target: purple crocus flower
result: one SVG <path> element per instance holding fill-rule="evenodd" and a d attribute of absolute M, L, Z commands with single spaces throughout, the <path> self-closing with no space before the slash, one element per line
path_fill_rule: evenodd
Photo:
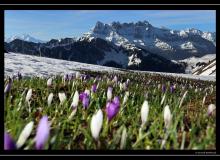
<path fill-rule="evenodd" d="M 8 93 L 10 90 L 12 86 L 12 80 L 13 79 L 9 78 L 9 81 L 4 90 L 4 94 Z"/>
<path fill-rule="evenodd" d="M 82 100 L 82 103 L 84 108 L 88 108 L 89 104 L 89 99 L 90 101 L 89 96 L 90 95 L 85 94 L 85 95 Z"/>
<path fill-rule="evenodd" d="M 12 150 L 16 149 L 16 144 L 15 143 L 9 134 L 5 132 L 4 135 L 4 150 Z"/>
<path fill-rule="evenodd" d="M 49 121 L 48 123 L 48 118 L 47 116 L 43 116 L 40 121 L 38 125 L 36 136 L 36 149 L 41 150 L 43 149 L 45 144 L 49 137 L 50 130 Z"/>
<path fill-rule="evenodd" d="M 64 77 L 64 81 L 66 81 L 70 78 L 67 77 L 69 77 L 68 74 L 65 74 Z"/>
<path fill-rule="evenodd" d="M 163 83 L 162 88 L 162 89 L 163 94 L 166 90 L 166 87 Z"/>
<path fill-rule="evenodd" d="M 83 93 L 80 93 L 79 98 L 82 102 L 83 98 L 88 94 L 84 92 L 82 92 Z"/>
<path fill-rule="evenodd" d="M 96 92 L 97 88 L 97 85 L 95 84 L 93 84 L 91 90 L 93 91 L 91 92 Z"/>
<path fill-rule="evenodd" d="M 173 93 L 174 91 L 174 86 L 172 84 L 170 87 L 170 92 Z"/>
<path fill-rule="evenodd" d="M 90 101 L 89 96 L 87 93 L 83 92 L 79 95 L 79 98 L 82 102 L 84 108 L 88 108 L 89 104 L 89 99 Z"/>
<path fill-rule="evenodd" d="M 117 114 L 120 108 L 120 104 L 119 97 L 115 97 L 113 101 L 111 102 L 107 102 L 106 109 L 106 110 L 108 121 L 111 121 L 113 117 L 115 117 Z"/>

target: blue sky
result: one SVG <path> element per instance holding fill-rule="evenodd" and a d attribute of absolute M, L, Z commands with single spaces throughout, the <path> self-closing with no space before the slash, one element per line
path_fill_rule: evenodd
<path fill-rule="evenodd" d="M 199 29 L 203 31 L 207 31 L 216 32 L 216 10 L 5 10 L 5 37 L 22 34 L 29 34 L 34 37 L 43 40 L 49 40 L 52 38 L 76 37 L 80 36 L 84 33 L 89 31 L 95 25 L 98 20 L 105 23 L 110 23 L 114 21 L 125 22 L 134 22 L 146 20 L 154 26 L 159 27 L 163 26 L 172 29 L 181 30 L 179 29 L 194 28 Z"/>

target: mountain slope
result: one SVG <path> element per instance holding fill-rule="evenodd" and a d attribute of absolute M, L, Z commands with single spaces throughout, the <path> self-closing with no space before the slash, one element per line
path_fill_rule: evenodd
<path fill-rule="evenodd" d="M 52 40 L 48 42 L 43 44 L 39 44 L 31 42 L 22 41 L 17 39 L 9 43 L 5 43 L 5 49 L 10 52 L 14 52 L 32 55 L 42 56 L 45 57 L 61 59 L 92 64 L 97 64 L 101 65 L 121 68 L 141 70 L 159 71 L 166 72 L 173 72 L 182 73 L 184 72 L 184 68 L 181 64 L 175 63 L 162 57 L 152 53 L 146 50 L 135 47 L 129 48 L 125 48 L 122 46 L 118 46 L 111 42 L 109 42 L 99 38 L 95 38 L 91 39 L 81 38 L 82 39 L 72 41 L 68 41 L 68 43 L 64 43 L 65 39 L 60 41 L 56 40 Z"/>
<path fill-rule="evenodd" d="M 194 70 L 192 74 L 195 75 L 208 76 L 208 75 L 212 76 L 216 76 L 216 58 L 214 58 L 214 59 L 210 61 L 207 63 L 206 63 L 195 70 Z"/>
<path fill-rule="evenodd" d="M 63 75 L 67 73 L 69 74 L 79 70 L 83 70 L 81 71 L 87 70 L 98 71 L 111 72 L 118 73 L 116 72 L 125 73 L 122 69 L 118 68 L 102 66 L 98 65 L 89 64 L 63 60 L 48 58 L 29 55 L 19 54 L 10 52 L 4 54 L 5 63 L 4 74 L 6 76 L 13 76 L 11 75 L 18 73 L 16 72 L 21 72 L 23 76 L 26 76 L 31 77 L 29 76 L 46 77 L 56 75 Z M 216 80 L 215 76 L 200 76 L 189 74 L 166 73 L 162 72 L 158 72 L 140 71 L 135 70 L 131 72 L 136 72 L 137 72 L 141 74 L 144 73 L 159 74 L 165 76 L 181 77 L 193 79 L 207 80 L 212 81 L 216 81 Z M 126 72 L 130 72 L 132 71 L 130 70 L 126 70 Z"/>

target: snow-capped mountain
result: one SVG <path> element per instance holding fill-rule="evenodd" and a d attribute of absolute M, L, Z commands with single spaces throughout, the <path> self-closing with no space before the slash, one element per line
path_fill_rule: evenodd
<path fill-rule="evenodd" d="M 139 22 L 135 23 L 126 23 L 114 22 L 110 24 L 105 24 L 101 22 L 97 22 L 94 28 L 90 32 L 86 33 L 81 37 L 75 38 L 51 39 L 50 41 L 43 43 L 30 42 L 22 39 L 15 39 L 9 42 L 5 42 L 4 46 L 6 51 L 39 56 L 73 61 L 121 68 L 146 71 L 171 72 L 186 73 L 192 73 L 196 64 L 191 64 L 190 58 L 200 58 L 208 54 L 215 55 L 216 51 L 215 40 L 215 33 L 205 32 L 194 29 L 189 29 L 177 31 L 178 30 L 171 30 L 165 27 L 159 28 L 152 26 L 148 21 Z"/>
<path fill-rule="evenodd" d="M 23 35 L 19 35 L 8 37 L 10 38 L 5 38 L 5 42 L 9 43 L 10 42 L 11 42 L 16 39 L 18 39 L 29 42 L 40 43 L 45 43 L 45 41 L 40 40 L 33 37 L 28 34 L 21 34 Z"/>
<path fill-rule="evenodd" d="M 94 28 L 89 32 L 83 35 L 88 39 L 97 38 L 101 38 L 108 41 L 112 42 L 119 46 L 123 46 L 126 48 L 131 48 L 135 46 L 141 48 L 148 50 L 151 52 L 172 60 L 179 60 L 187 58 L 194 56 L 200 57 L 208 54 L 212 54 L 216 52 L 215 41 L 215 33 L 207 32 L 203 32 L 199 30 L 195 29 L 189 29 L 177 31 L 178 30 L 172 30 L 164 27 L 160 28 L 155 27 L 151 25 L 148 21 L 140 21 L 136 23 L 126 23 L 114 22 L 110 24 L 105 24 L 101 22 L 97 22 Z"/>

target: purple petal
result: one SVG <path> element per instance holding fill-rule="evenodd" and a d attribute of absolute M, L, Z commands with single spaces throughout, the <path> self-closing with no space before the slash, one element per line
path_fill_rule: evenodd
<path fill-rule="evenodd" d="M 116 96 L 115 98 L 114 96 L 113 103 L 117 104 L 116 105 L 116 106 L 120 106 L 120 100 L 118 96 Z"/>
<path fill-rule="evenodd" d="M 166 90 L 166 86 L 164 85 L 162 85 L 162 92 L 165 92 Z"/>
<path fill-rule="evenodd" d="M 87 97 L 87 93 L 83 92 L 81 94 L 80 92 L 79 98 L 82 102 L 84 98 L 86 95 Z"/>
<path fill-rule="evenodd" d="M 82 101 L 83 105 L 84 108 L 88 108 L 89 104 L 89 97 L 86 93 L 85 96 L 84 96 Z"/>
<path fill-rule="evenodd" d="M 45 144 L 49 137 L 50 128 L 47 116 L 43 116 L 40 121 L 38 125 L 36 137 L 36 149 L 40 150 L 43 149 Z"/>
<path fill-rule="evenodd" d="M 106 110 L 108 121 L 111 121 L 113 117 L 115 117 L 117 114 L 119 110 L 119 108 L 114 102 L 112 103 L 113 102 L 108 102 L 106 106 Z"/>
<path fill-rule="evenodd" d="M 16 144 L 15 143 L 9 134 L 5 132 L 4 135 L 4 149 L 7 150 L 12 150 L 16 149 Z"/>
<path fill-rule="evenodd" d="M 97 86 L 98 85 L 94 84 L 92 86 L 92 92 L 96 92 L 97 88 Z"/>
<path fill-rule="evenodd" d="M 174 88 L 173 84 L 170 88 L 170 92 L 173 93 L 174 92 Z"/>

